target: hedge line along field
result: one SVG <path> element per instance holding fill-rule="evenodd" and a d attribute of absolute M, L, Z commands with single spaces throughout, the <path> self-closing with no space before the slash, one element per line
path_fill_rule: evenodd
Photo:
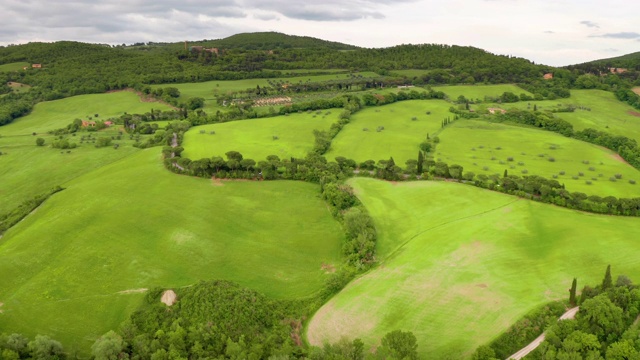
<path fill-rule="evenodd" d="M 448 111 L 451 104 L 443 100 L 409 100 L 382 106 L 365 108 L 352 116 L 351 120 L 334 139 L 330 149 L 326 155 L 327 159 L 333 159 L 338 156 L 343 156 L 361 162 L 372 160 L 376 161 L 393 157 L 396 164 L 403 167 L 407 159 L 417 159 L 420 143 L 426 140 L 427 134 L 433 136 L 440 130 L 443 119 L 455 116 Z"/>
<path fill-rule="evenodd" d="M 630 183 L 630 181 L 640 182 L 640 172 L 627 163 L 613 151 L 591 144 L 547 131 L 473 120 L 459 120 L 447 126 L 439 136 L 440 142 L 436 148 L 435 158 L 450 165 L 455 164 L 463 166 L 464 170 L 479 174 L 497 174 L 503 177 L 505 169 L 511 175 L 538 175 L 550 179 L 554 178 L 571 192 L 578 191 L 591 195 L 625 197 L 640 197 L 640 185 Z M 620 179 L 615 178 L 620 174 Z"/>
<path fill-rule="evenodd" d="M 216 103 L 216 95 L 224 95 L 231 92 L 243 91 L 249 89 L 256 89 L 257 86 L 264 87 L 270 86 L 268 81 L 291 83 L 318 82 L 334 80 L 347 79 L 353 75 L 367 77 L 379 77 L 375 72 L 358 72 L 349 74 L 330 74 L 322 75 L 285 77 L 265 79 L 261 78 L 257 79 L 229 80 L 217 80 L 195 83 L 164 84 L 151 85 L 151 89 L 173 87 L 177 88 L 180 92 L 179 100 L 185 102 L 189 99 L 195 97 L 200 97 L 205 99 L 205 105 L 204 110 L 208 112 L 225 109 Z M 291 96 L 284 93 L 283 96 Z"/>
<path fill-rule="evenodd" d="M 142 288 L 187 286 L 200 280 L 227 279 L 274 297 L 291 299 L 312 295 L 323 286 L 329 269 L 341 263 L 342 230 L 318 195 L 318 186 L 309 183 L 285 181 L 263 182 L 215 182 L 211 180 L 177 175 L 164 169 L 157 149 L 147 149 L 67 183 L 66 189 L 50 198 L 33 213 L 7 232 L 0 241 L 0 302 L 4 303 L 0 317 L 2 329 L 27 335 L 47 334 L 62 342 L 67 350 L 85 355 L 96 338 L 111 329 L 116 329 L 138 304 L 143 295 L 137 290 Z"/>
<path fill-rule="evenodd" d="M 184 151 L 182 156 L 194 160 L 216 156 L 225 157 L 225 153 L 229 151 L 238 151 L 246 158 L 252 159 L 257 162 L 265 159 L 270 155 L 276 155 L 281 158 L 290 157 L 303 157 L 313 149 L 315 139 L 312 130 L 329 130 L 331 124 L 337 121 L 341 109 L 332 109 L 313 112 L 297 113 L 285 116 L 229 122 L 225 123 L 204 125 L 191 128 L 185 135 L 183 143 Z"/>
<path fill-rule="evenodd" d="M 530 101 L 496 105 L 484 105 L 477 107 L 499 107 L 507 110 L 514 108 L 533 110 L 534 104 L 538 111 L 550 111 L 571 105 L 577 108 L 574 112 L 561 112 L 554 115 L 571 123 L 576 131 L 587 128 L 591 128 L 617 135 L 622 135 L 635 139 L 640 143 L 640 112 L 627 104 L 617 100 L 613 93 L 601 90 L 571 90 L 571 97 L 566 99 L 539 101 Z"/>
<path fill-rule="evenodd" d="M 14 62 L 16 63 L 12 63 L 4 64 L 0 65 L 0 72 L 9 72 L 23 70 L 24 67 L 31 67 L 31 64 L 26 62 Z"/>
<path fill-rule="evenodd" d="M 376 345 L 387 332 L 398 329 L 414 332 L 418 340 L 418 350 L 425 358 L 434 359 L 469 357 L 476 347 L 491 340 L 532 309 L 551 300 L 566 298 L 573 277 L 577 276 L 579 286 L 600 283 L 607 265 L 611 264 L 616 274 L 626 274 L 632 278 L 640 276 L 636 255 L 640 249 L 640 219 L 588 214 L 526 200 L 462 184 L 443 182 L 411 182 L 394 184 L 373 179 L 360 178 L 351 180 L 358 196 L 373 217 L 378 233 L 378 254 L 380 265 L 351 283 L 317 312 L 310 321 L 307 331 L 308 340 L 316 346 L 326 341 L 337 341 L 343 336 L 362 338 L 368 348 Z"/>
<path fill-rule="evenodd" d="M 77 118 L 86 120 L 90 117 L 94 120 L 106 120 L 111 117 L 118 117 L 126 113 L 133 114 L 147 113 L 152 109 L 159 110 L 171 110 L 170 106 L 157 102 L 143 102 L 138 95 L 129 91 L 121 91 L 112 93 L 81 95 L 63 99 L 38 103 L 30 114 L 15 120 L 11 123 L 0 127 L 0 135 L 5 136 L 12 135 L 43 134 L 48 131 L 63 128 L 70 124 Z"/>
<path fill-rule="evenodd" d="M 462 85 L 440 86 L 435 86 L 432 88 L 436 91 L 443 91 L 451 100 L 456 101 L 461 95 L 472 101 L 484 101 L 486 95 L 487 96 L 497 98 L 505 92 L 511 92 L 518 96 L 523 93 L 529 96 L 533 96 L 534 95 L 514 84 L 502 84 L 498 85 Z"/>

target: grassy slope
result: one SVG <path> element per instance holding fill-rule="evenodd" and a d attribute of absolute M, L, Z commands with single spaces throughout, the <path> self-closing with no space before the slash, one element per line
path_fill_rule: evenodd
<path fill-rule="evenodd" d="M 532 101 L 498 105 L 494 104 L 482 105 L 488 107 L 492 106 L 507 109 L 515 108 L 524 109 L 532 109 L 535 103 L 539 111 L 551 110 L 559 105 L 571 105 L 589 107 L 590 111 L 578 109 L 571 113 L 556 113 L 557 116 L 569 122 L 573 125 L 575 130 L 581 130 L 587 128 L 592 128 L 618 135 L 623 135 L 635 139 L 640 143 L 640 117 L 633 115 L 629 112 L 638 111 L 627 104 L 616 99 L 613 93 L 600 90 L 571 90 L 571 97 L 567 99 L 563 99 L 540 101 Z"/>
<path fill-rule="evenodd" d="M 12 63 L 4 64 L 0 65 L 0 72 L 6 72 L 22 70 L 24 66 L 30 66 L 32 65 L 26 62 L 15 62 L 17 63 Z"/>
<path fill-rule="evenodd" d="M 532 97 L 532 94 L 516 85 L 508 84 L 501 84 L 499 85 L 466 85 L 444 86 L 436 86 L 432 88 L 437 91 L 443 91 L 450 99 L 455 100 L 461 95 L 464 95 L 467 99 L 474 100 L 478 99 L 483 102 L 485 96 L 498 97 L 505 92 L 511 92 L 519 96 L 520 94 L 524 93 Z"/>
<path fill-rule="evenodd" d="M 10 210 L 26 199 L 44 192 L 53 186 L 61 185 L 74 178 L 131 154 L 137 150 L 131 147 L 132 143 L 125 134 L 122 141 L 113 141 L 122 145 L 117 151 L 110 147 L 97 149 L 91 144 L 80 145 L 78 138 L 88 133 L 81 132 L 75 137 L 69 138 L 80 146 L 68 153 L 48 147 L 55 137 L 45 131 L 65 127 L 76 118 L 84 118 L 88 115 L 100 114 L 98 118 L 105 120 L 111 116 L 117 116 L 125 113 L 144 113 L 152 108 L 161 109 L 169 109 L 163 104 L 141 102 L 137 96 L 129 91 L 105 94 L 79 96 L 38 104 L 30 115 L 18 119 L 12 123 L 0 127 L 0 150 L 4 155 L 0 156 L 0 176 L 3 180 L 0 189 L 0 214 Z M 92 133 L 95 137 L 118 135 L 115 129 Z M 38 136 L 46 140 L 44 147 L 36 147 L 35 140 Z M 32 132 L 37 132 L 37 136 L 31 136 Z"/>
<path fill-rule="evenodd" d="M 353 116 L 351 121 L 334 139 L 330 150 L 326 155 L 329 160 L 337 156 L 342 156 L 353 159 L 359 162 L 370 160 L 378 161 L 393 156 L 396 163 L 403 167 L 407 159 L 416 159 L 420 143 L 426 139 L 427 133 L 432 135 L 441 128 L 441 123 L 444 118 L 453 116 L 448 111 L 450 104 L 442 100 L 414 100 L 400 102 L 380 107 L 368 108 L 357 113 Z M 377 126 L 384 126 L 384 131 L 376 132 Z M 418 121 L 412 121 L 412 117 L 417 117 Z M 430 111 L 431 115 L 426 115 L 426 111 Z M 362 129 L 368 127 L 368 132 Z"/>
<path fill-rule="evenodd" d="M 126 91 L 114 93 L 83 95 L 52 101 L 37 104 L 31 114 L 18 119 L 7 125 L 0 127 L 0 135 L 5 136 L 30 134 L 34 132 L 41 134 L 69 125 L 76 118 L 86 119 L 95 115 L 100 114 L 95 120 L 105 120 L 111 117 L 119 117 L 126 112 L 130 114 L 145 113 L 151 109 L 170 110 L 169 106 L 154 102 L 142 102 L 136 94 Z"/>
<path fill-rule="evenodd" d="M 323 307 L 312 319 L 308 327 L 308 337 L 312 343 L 319 344 L 324 340 L 337 341 L 341 336 L 360 337 L 371 347 L 386 333 L 396 329 L 412 330 L 417 337 L 421 354 L 433 359 L 443 358 L 448 355 L 467 356 L 479 345 L 492 339 L 532 308 L 552 299 L 565 298 L 572 277 L 578 276 L 580 286 L 599 282 L 607 264 L 612 264 L 614 271 L 634 277 L 640 276 L 635 255 L 640 249 L 636 240 L 640 234 L 640 219 L 592 215 L 519 199 L 514 197 L 459 184 L 440 182 L 421 182 L 394 184 L 370 179 L 354 179 L 352 183 L 362 201 L 374 218 L 379 234 L 379 258 L 383 260 L 380 266 L 353 282 Z"/>
<path fill-rule="evenodd" d="M 151 85 L 152 88 L 177 87 L 181 94 L 179 99 L 184 102 L 193 97 L 201 97 L 205 99 L 205 111 L 214 112 L 218 110 L 223 111 L 224 108 L 216 104 L 216 96 L 237 91 L 243 91 L 249 89 L 254 89 L 258 86 L 262 87 L 269 86 L 268 81 L 282 81 L 292 83 L 305 82 L 309 80 L 313 82 L 318 82 L 341 79 L 348 79 L 351 74 L 329 74 L 325 75 L 288 77 L 268 79 L 255 79 L 233 80 L 226 81 L 222 80 L 217 80 L 195 83 L 167 84 Z M 378 75 L 373 72 L 359 72 L 352 75 L 361 75 L 364 77 L 377 77 Z M 284 94 L 281 96 L 293 96 L 290 94 Z"/>
<path fill-rule="evenodd" d="M 458 164 L 463 166 L 465 170 L 480 174 L 503 174 L 505 169 L 512 174 L 522 176 L 525 168 L 529 175 L 539 175 L 551 179 L 553 175 L 565 170 L 566 175 L 558 175 L 557 181 L 564 184 L 569 191 L 577 191 L 601 196 L 632 197 L 640 197 L 640 186 L 629 184 L 628 179 L 640 180 L 640 171 L 617 158 L 614 152 L 591 144 L 573 139 L 548 131 L 470 120 L 460 120 L 448 126 L 440 135 L 441 142 L 437 147 L 436 158 L 450 164 Z M 616 174 L 623 174 L 622 179 L 615 182 L 608 180 Z M 575 180 L 572 176 L 578 176 L 581 171 L 585 175 Z M 507 157 L 514 157 L 512 162 L 507 161 Z M 585 181 L 591 181 L 593 185 L 587 185 Z M 521 161 L 525 165 L 517 165 Z M 554 158 L 554 163 L 548 160 Z M 585 160 L 590 162 L 584 165 Z M 489 169 L 483 170 L 486 165 Z"/>
<path fill-rule="evenodd" d="M 140 288 L 185 286 L 202 279 L 228 279 L 278 298 L 295 298 L 311 294 L 320 288 L 326 276 L 321 268 L 323 264 L 339 264 L 342 231 L 319 198 L 317 186 L 300 182 L 228 182 L 216 187 L 210 180 L 176 175 L 163 169 L 156 149 L 149 149 L 86 175 L 70 183 L 65 191 L 55 195 L 22 222 L 8 231 L 0 241 L 0 302 L 4 303 L 4 313 L 0 315 L 0 329 L 28 334 L 48 334 L 60 340 L 69 348 L 86 353 L 94 338 L 116 327 L 139 302 L 141 294 L 119 294 L 120 291 Z"/>
<path fill-rule="evenodd" d="M 328 130 L 332 123 L 336 122 L 340 110 L 324 110 L 319 113 L 312 113 L 292 114 L 288 116 L 281 116 L 270 118 L 238 121 L 194 127 L 185 134 L 183 145 L 185 149 L 183 156 L 194 160 L 206 157 L 219 156 L 223 157 L 226 152 L 233 150 L 241 152 L 245 158 L 249 158 L 258 161 L 263 160 L 269 155 L 277 155 L 281 157 L 303 157 L 313 149 L 314 141 L 313 129 Z M 272 136 L 278 136 L 279 140 L 274 140 Z M 215 135 L 210 135 L 210 131 L 215 131 Z M 204 135 L 199 131 L 205 131 Z"/>

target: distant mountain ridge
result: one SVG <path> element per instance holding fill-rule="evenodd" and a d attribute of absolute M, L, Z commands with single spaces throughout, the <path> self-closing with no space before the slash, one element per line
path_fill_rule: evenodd
<path fill-rule="evenodd" d="M 288 35 L 283 33 L 275 32 L 256 32 L 254 33 L 242 33 L 233 35 L 222 39 L 212 40 L 188 41 L 189 44 L 210 47 L 229 49 L 258 50 L 268 50 L 298 48 L 317 48 L 337 50 L 354 50 L 359 48 L 357 46 L 305 36 Z"/>

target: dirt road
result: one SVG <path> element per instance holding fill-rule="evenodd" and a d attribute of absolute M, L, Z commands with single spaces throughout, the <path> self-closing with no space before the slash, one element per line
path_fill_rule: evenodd
<path fill-rule="evenodd" d="M 545 334 L 543 333 L 533 341 L 529 344 L 514 354 L 507 359 L 519 360 L 527 355 L 538 347 L 545 339 Z M 558 320 L 572 319 L 576 317 L 575 316 L 579 309 L 579 307 L 574 307 L 565 312 Z"/>

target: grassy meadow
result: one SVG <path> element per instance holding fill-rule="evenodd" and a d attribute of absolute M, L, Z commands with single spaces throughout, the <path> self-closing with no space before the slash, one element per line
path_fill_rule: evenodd
<path fill-rule="evenodd" d="M 340 109 L 313 112 L 297 113 L 286 116 L 280 116 L 269 118 L 246 120 L 199 126 L 190 129 L 185 135 L 183 143 L 184 150 L 183 156 L 194 160 L 206 157 L 219 156 L 225 157 L 225 153 L 232 150 L 241 152 L 244 157 L 259 161 L 263 160 L 269 155 L 276 155 L 280 157 L 303 157 L 313 149 L 315 139 L 312 130 L 328 130 L 333 122 L 337 121 Z"/>
<path fill-rule="evenodd" d="M 229 182 L 215 183 L 210 180 L 173 174 L 163 168 L 157 149 L 147 149 L 66 183 L 67 189 L 53 196 L 20 223 L 8 231 L 0 241 L 0 300 L 3 304 L 0 327 L 28 335 L 47 334 L 62 342 L 68 350 L 86 355 L 95 338 L 119 325 L 138 304 L 143 294 L 135 290 L 143 288 L 187 286 L 201 279 L 228 279 L 277 298 L 297 298 L 311 295 L 322 287 L 327 275 L 322 265 L 340 265 L 342 232 L 320 197 L 317 185 L 299 182 Z"/>
<path fill-rule="evenodd" d="M 506 104 L 485 104 L 477 107 L 500 107 L 507 110 L 515 108 L 532 110 L 535 104 L 539 111 L 551 110 L 555 108 L 571 105 L 584 108 L 578 108 L 573 112 L 556 113 L 555 115 L 571 123 L 575 130 L 590 128 L 618 135 L 622 135 L 635 139 L 640 143 L 640 112 L 627 104 L 616 99 L 613 93 L 601 90 L 571 90 L 571 97 L 566 99 L 521 102 Z"/>
<path fill-rule="evenodd" d="M 397 329 L 413 332 L 417 336 L 420 354 L 431 359 L 468 357 L 477 347 L 497 336 L 519 318 L 537 306 L 554 299 L 565 299 L 573 277 L 578 277 L 579 286 L 600 283 L 607 264 L 612 264 L 614 275 L 625 274 L 633 278 L 640 277 L 636 254 L 640 249 L 637 239 L 640 234 L 640 219 L 588 214 L 526 200 L 461 184 L 442 182 L 412 182 L 395 184 L 372 179 L 359 178 L 350 181 L 358 196 L 374 219 L 378 234 L 378 257 L 381 261 L 379 266 L 353 281 L 314 315 L 307 328 L 307 337 L 312 344 L 320 345 L 325 341 L 337 341 L 343 336 L 362 338 L 368 348 L 374 347 L 385 333 Z"/>
<path fill-rule="evenodd" d="M 407 159 L 416 159 L 420 143 L 426 140 L 427 134 L 433 135 L 441 129 L 442 120 L 453 115 L 448 110 L 451 104 L 443 100 L 410 100 L 377 107 L 367 108 L 353 115 L 351 121 L 334 139 L 326 157 L 332 159 L 338 156 L 343 156 L 361 162 L 368 160 L 387 160 L 392 156 L 397 165 L 404 166 Z M 376 131 L 381 125 L 385 130 Z M 429 111 L 429 116 L 425 113 Z M 416 120 L 412 120 L 415 116 Z"/>
<path fill-rule="evenodd" d="M 95 120 L 106 120 L 111 117 L 118 117 L 126 113 L 132 114 L 148 112 L 152 109 L 161 110 L 170 110 L 170 106 L 156 102 L 143 102 L 135 93 L 127 91 L 121 91 L 112 93 L 81 95 L 53 101 L 38 103 L 30 114 L 15 120 L 10 124 L 0 127 L 0 136 L 25 135 L 35 133 L 41 135 L 49 131 L 65 127 L 73 122 L 77 118 L 86 119 L 91 116 Z M 95 114 L 100 115 L 95 118 Z"/>
<path fill-rule="evenodd" d="M 17 62 L 13 63 L 9 63 L 0 65 L 0 72 L 9 72 L 22 70 L 26 66 L 31 67 L 31 64 L 26 62 Z"/>
<path fill-rule="evenodd" d="M 485 96 L 498 97 L 505 92 L 511 92 L 519 96 L 522 93 L 532 96 L 531 93 L 513 84 L 500 84 L 496 85 L 462 85 L 440 86 L 435 86 L 432 88 L 436 91 L 443 91 L 450 99 L 454 101 L 461 95 L 465 96 L 467 99 L 475 101 L 477 100 L 484 101 Z"/>
<path fill-rule="evenodd" d="M 549 179 L 556 175 L 556 180 L 564 184 L 569 191 L 577 191 L 600 196 L 633 197 L 640 197 L 640 186 L 630 184 L 629 180 L 640 181 L 640 171 L 629 165 L 612 151 L 604 148 L 547 131 L 474 120 L 458 120 L 445 128 L 439 136 L 440 141 L 436 149 L 435 158 L 450 165 L 455 164 L 462 165 L 465 171 L 470 171 L 476 174 L 498 174 L 502 176 L 505 170 L 514 175 L 539 175 Z M 609 179 L 620 173 L 622 178 L 614 182 Z"/>

